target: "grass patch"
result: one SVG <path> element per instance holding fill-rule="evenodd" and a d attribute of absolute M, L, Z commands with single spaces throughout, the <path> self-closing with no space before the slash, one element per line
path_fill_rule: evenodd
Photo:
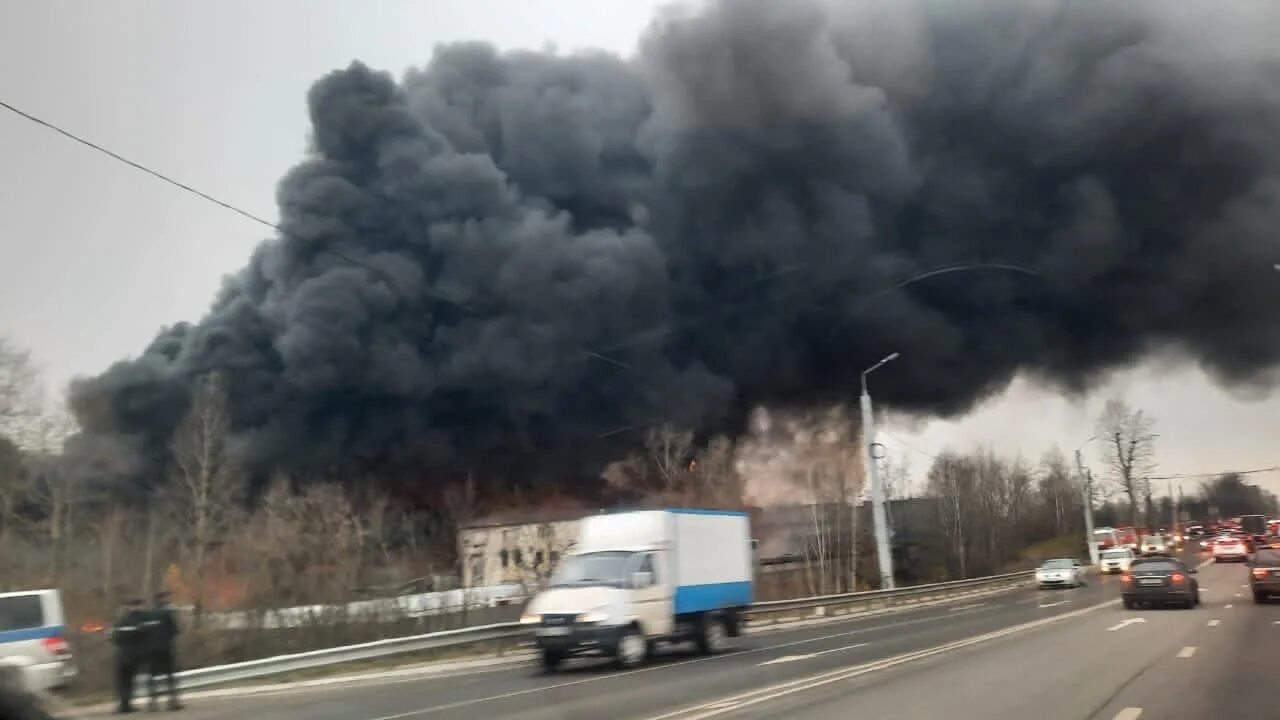
<path fill-rule="evenodd" d="M 1087 562 L 1088 551 L 1082 539 L 1075 534 L 1055 537 L 1029 546 L 1020 552 L 1016 565 L 1011 565 L 1007 571 L 1014 571 L 1038 565 L 1045 560 L 1052 558 L 1072 558 Z"/>

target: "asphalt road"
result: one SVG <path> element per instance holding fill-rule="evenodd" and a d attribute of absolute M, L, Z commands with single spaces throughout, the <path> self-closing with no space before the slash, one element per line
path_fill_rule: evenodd
<path fill-rule="evenodd" d="M 859 717 L 892 718 L 948 717 L 967 718 L 1135 718 L 1132 708 L 1141 708 L 1141 718 L 1194 718 L 1230 715 L 1280 716 L 1269 682 L 1280 659 L 1280 629 L 1280 605 L 1255 606 L 1242 584 L 1247 582 L 1242 565 L 1207 566 L 1200 571 L 1203 605 L 1195 610 L 1123 610 L 1116 578 L 1096 578 L 1083 589 L 1042 591 L 1030 588 L 875 617 L 831 619 L 818 624 L 753 634 L 739 640 L 736 649 L 714 657 L 674 652 L 637 671 L 619 672 L 599 661 L 581 660 L 550 676 L 525 663 L 500 665 L 458 673 L 193 701 L 189 710 L 168 716 L 196 720 L 238 720 L 249 717 L 271 720 L 366 720 L 507 718 L 514 720 L 690 720 L 694 718 L 787 718 L 794 720 Z"/>

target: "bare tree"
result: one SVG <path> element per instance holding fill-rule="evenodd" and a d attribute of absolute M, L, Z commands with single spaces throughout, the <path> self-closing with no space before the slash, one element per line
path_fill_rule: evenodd
<path fill-rule="evenodd" d="M 64 445 L 76 429 L 75 422 L 67 412 L 65 403 L 48 407 L 29 423 L 28 446 L 31 453 L 28 492 L 29 500 L 35 504 L 44 520 L 51 556 L 50 570 L 52 582 L 56 585 L 60 583 L 64 569 L 68 540 L 72 533 L 75 507 L 85 501 L 86 497 L 78 475 L 69 471 L 63 456 Z"/>
<path fill-rule="evenodd" d="M 190 408 L 173 435 L 170 450 L 176 472 L 176 486 L 187 527 L 185 543 L 190 553 L 194 582 L 193 601 L 197 620 L 204 604 L 205 579 L 208 553 L 214 544 L 222 540 L 229 529 L 244 488 L 244 479 L 229 453 L 230 418 L 228 404 L 228 391 L 225 376 L 219 373 L 210 373 L 196 382 Z"/>
<path fill-rule="evenodd" d="M 1072 473 L 1065 456 L 1059 449 L 1055 448 L 1045 454 L 1041 461 L 1041 470 L 1039 486 L 1039 492 L 1044 503 L 1044 507 L 1051 520 L 1055 533 L 1061 535 L 1073 526 L 1072 513 L 1075 509 L 1077 494 L 1073 484 Z"/>
<path fill-rule="evenodd" d="M 1144 525 L 1139 522 L 1139 498 L 1148 498 L 1151 493 L 1150 483 L 1148 478 L 1155 466 L 1154 455 L 1154 420 L 1143 411 L 1131 409 L 1122 399 L 1109 400 L 1098 420 L 1098 436 L 1105 440 L 1105 453 L 1112 480 L 1129 501 L 1131 521 L 1141 541 L 1141 529 Z"/>
<path fill-rule="evenodd" d="M 928 492 L 940 500 L 940 509 L 942 530 L 948 546 L 954 551 L 958 564 L 958 573 L 961 578 L 967 577 L 969 567 L 970 527 L 973 522 L 971 504 L 974 500 L 974 490 L 976 483 L 976 471 L 970 459 L 951 453 L 944 453 L 935 459 L 928 476 Z"/>
<path fill-rule="evenodd" d="M 0 435 L 8 435 L 17 442 L 15 435 L 23 422 L 35 415 L 38 404 L 37 372 L 27 351 L 20 349 L 5 337 L 0 336 Z"/>

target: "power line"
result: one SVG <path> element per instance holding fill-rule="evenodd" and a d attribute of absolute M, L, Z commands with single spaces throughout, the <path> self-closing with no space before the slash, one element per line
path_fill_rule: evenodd
<path fill-rule="evenodd" d="M 1280 470 L 1280 466 L 1265 467 L 1247 470 L 1231 470 L 1208 473 L 1178 474 L 1163 476 L 1152 476 L 1146 479 L 1151 480 L 1191 479 L 1198 478 L 1209 478 L 1220 477 L 1226 475 L 1247 475 L 1274 471 Z"/>
<path fill-rule="evenodd" d="M 286 237 L 292 237 L 280 225 L 173 178 L 167 174 L 135 161 L 0 99 L 1 107 L 29 121 L 135 169 L 277 232 Z M 386 272 L 367 262 L 327 246 L 320 252 L 326 252 L 342 260 L 365 269 L 386 279 L 391 279 Z M 472 313 L 477 312 L 473 307 L 437 289 L 428 286 L 423 290 L 427 295 Z M 580 351 L 587 358 L 605 362 L 624 369 L 634 369 L 623 361 L 583 347 Z M 532 332 L 543 332 L 541 328 L 530 326 Z"/>
<path fill-rule="evenodd" d="M 175 179 L 159 171 L 129 159 L 52 123 L 29 113 L 0 99 L 0 107 L 76 142 L 152 176 L 160 180 L 267 227 L 283 232 L 277 224 L 263 218 Z"/>

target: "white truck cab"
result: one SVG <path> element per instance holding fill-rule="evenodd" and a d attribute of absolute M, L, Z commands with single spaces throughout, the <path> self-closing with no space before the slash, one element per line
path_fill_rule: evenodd
<path fill-rule="evenodd" d="M 727 638 L 741 633 L 742 612 L 752 601 L 752 545 L 747 514 L 739 512 L 681 509 L 624 512 L 589 516 L 582 521 L 579 541 L 552 577 L 549 588 L 531 600 L 520 621 L 534 628 L 535 639 L 545 669 L 554 671 L 567 656 L 586 653 L 613 656 L 620 668 L 641 665 L 658 643 L 694 640 L 705 654 L 722 650 Z"/>

